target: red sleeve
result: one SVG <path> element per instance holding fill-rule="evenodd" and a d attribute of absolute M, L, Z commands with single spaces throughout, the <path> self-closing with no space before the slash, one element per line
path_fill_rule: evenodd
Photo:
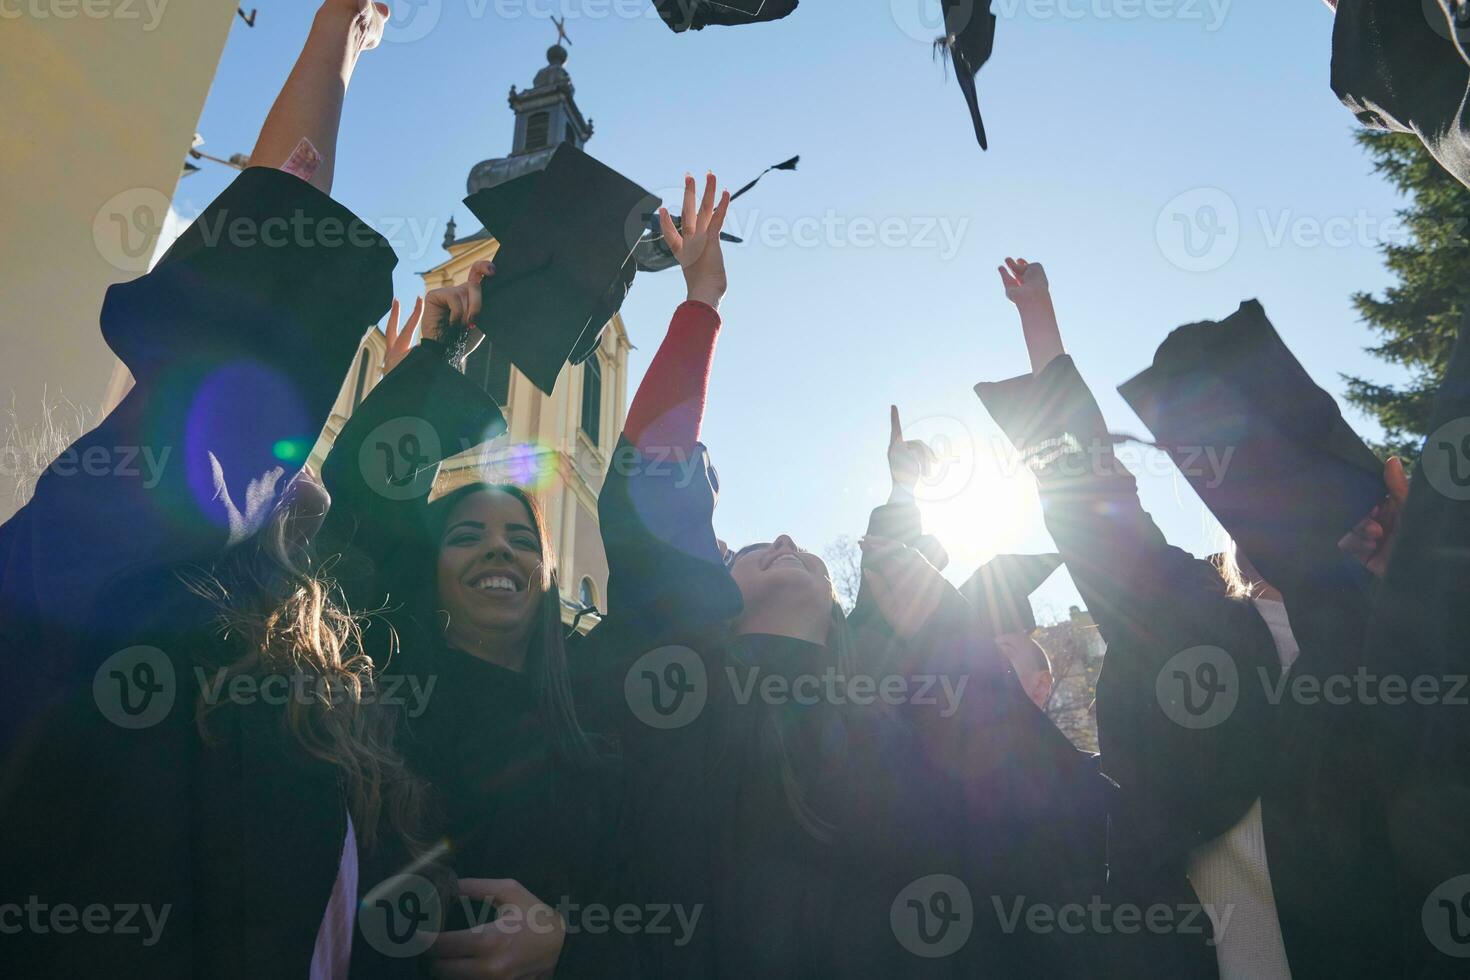
<path fill-rule="evenodd" d="M 624 436 L 643 453 L 652 450 L 691 453 L 698 441 L 706 403 L 709 375 L 721 322 L 718 311 L 704 303 L 689 301 L 676 310 L 668 331 L 633 399 L 625 425 Z"/>

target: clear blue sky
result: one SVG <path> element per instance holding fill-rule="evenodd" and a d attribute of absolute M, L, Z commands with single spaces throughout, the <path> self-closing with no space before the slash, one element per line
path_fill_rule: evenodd
<path fill-rule="evenodd" d="M 959 89 L 928 48 L 937 0 L 808 0 L 784 23 L 674 35 L 637 0 L 401 0 L 392 42 L 365 57 L 348 98 L 335 196 L 390 235 L 399 253 L 398 294 L 413 297 L 419 272 L 440 262 L 444 220 L 455 215 L 462 234 L 478 226 L 461 203 L 470 166 L 510 150 L 509 87 L 528 87 L 555 35 L 549 15 L 569 16 L 571 71 L 581 108 L 597 125 L 588 151 L 658 194 L 708 167 L 736 186 L 771 163 L 801 153 L 801 172 L 770 176 L 732 219 L 751 244 L 729 249 L 731 284 L 705 430 L 724 485 L 717 528 L 734 545 L 788 532 L 813 551 L 863 530 L 869 509 L 886 495 L 887 405 L 898 402 L 917 433 L 945 438 L 959 460 L 926 513 L 951 552 L 957 581 L 992 553 L 1051 547 L 1027 477 L 1004 478 L 990 451 L 999 436 L 970 388 L 1028 368 L 1015 313 L 1003 296 L 994 266 L 1008 253 L 1046 262 L 1066 340 L 1115 430 L 1145 433 L 1113 389 L 1146 365 L 1170 328 L 1231 313 L 1243 298 L 1257 297 L 1318 383 L 1339 394 L 1343 372 L 1394 380 L 1399 375 L 1361 352 L 1371 338 L 1350 307 L 1351 292 L 1388 284 L 1375 243 L 1393 235 L 1398 200 L 1351 141 L 1354 122 L 1327 87 L 1332 15 L 1318 0 L 994 0 L 1000 19 L 996 55 L 979 77 L 991 152 L 977 150 Z M 211 153 L 246 152 L 310 24 L 310 3 L 258 0 L 257 27 L 236 22 L 199 126 Z M 1162 461 L 1137 457 L 1145 502 L 1173 542 L 1202 554 L 1213 545 L 1204 508 Z M 633 341 L 631 395 L 683 291 L 677 271 L 640 277 L 624 310 Z M 228 179 L 215 167 L 182 182 L 177 207 L 189 216 Z M 1037 598 L 1062 612 L 1076 594 L 1061 572 Z M 1352 411 L 1348 418 L 1367 436 L 1378 431 Z"/>

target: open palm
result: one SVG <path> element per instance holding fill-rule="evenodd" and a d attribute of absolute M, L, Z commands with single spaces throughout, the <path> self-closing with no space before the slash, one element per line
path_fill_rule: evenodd
<path fill-rule="evenodd" d="M 704 303 L 716 308 L 728 288 L 720 236 L 729 208 L 730 194 L 725 190 L 716 206 L 717 178 L 711 172 L 707 177 L 702 201 L 696 210 L 696 181 L 691 175 L 686 177 L 681 227 L 676 229 L 668 208 L 660 208 L 659 215 L 661 232 L 670 250 L 684 271 L 690 300 Z"/>

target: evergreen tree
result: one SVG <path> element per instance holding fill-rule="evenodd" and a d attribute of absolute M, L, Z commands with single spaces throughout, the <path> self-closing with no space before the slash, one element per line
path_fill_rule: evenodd
<path fill-rule="evenodd" d="M 1413 135 L 1363 131 L 1356 138 L 1374 161 L 1374 170 L 1388 179 L 1409 201 L 1398 214 L 1407 232 L 1403 239 L 1380 245 L 1387 265 L 1399 281 L 1380 298 L 1369 293 L 1354 294 L 1353 303 L 1363 319 L 1383 340 L 1368 352 L 1411 373 L 1404 385 L 1382 385 L 1360 377 L 1346 377 L 1348 400 L 1376 418 L 1387 432 L 1383 451 L 1416 460 L 1428 426 L 1434 398 L 1442 379 L 1461 320 L 1470 302 L 1470 191 L 1442 169 Z"/>

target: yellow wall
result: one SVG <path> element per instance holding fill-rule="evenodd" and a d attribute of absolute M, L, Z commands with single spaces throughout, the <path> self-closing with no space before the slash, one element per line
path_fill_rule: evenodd
<path fill-rule="evenodd" d="M 0 427 L 9 429 L 12 403 L 22 431 L 40 423 L 43 401 L 76 403 L 89 418 L 102 402 L 115 361 L 98 335 L 97 316 L 107 286 L 142 273 L 153 250 L 147 231 L 161 227 L 234 16 L 236 0 L 0 0 L 0 297 Z M 14 460 L 0 458 L 0 521 L 13 512 Z"/>

